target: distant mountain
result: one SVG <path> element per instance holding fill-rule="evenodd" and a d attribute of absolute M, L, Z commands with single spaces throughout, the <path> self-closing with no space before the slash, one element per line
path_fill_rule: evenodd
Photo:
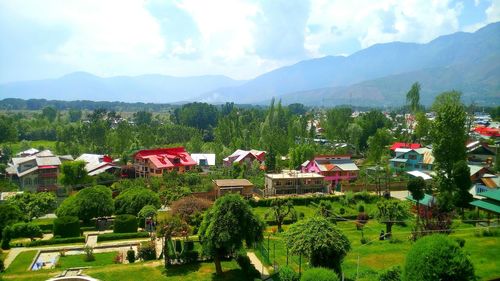
<path fill-rule="evenodd" d="M 233 101 L 248 103 L 262 103 L 273 97 L 281 97 L 285 100 L 313 104 L 321 104 L 323 99 L 330 100 L 330 104 L 348 103 L 351 99 L 354 102 L 374 102 L 378 105 L 399 104 L 404 103 L 404 95 L 414 81 L 421 81 L 424 101 L 428 103 L 441 91 L 452 89 L 461 90 L 465 95 L 479 100 L 486 96 L 498 99 L 500 80 L 498 73 L 498 66 L 500 55 L 500 23 L 493 23 L 473 33 L 460 32 L 440 37 L 426 44 L 422 44 L 395 42 L 375 45 L 346 57 L 327 57 L 304 61 L 266 73 L 240 86 L 220 89 L 204 95 L 200 99 L 210 102 Z"/>
<path fill-rule="evenodd" d="M 145 75 L 132 77 L 126 76 L 119 76 L 107 78 L 100 77 L 84 72 L 75 72 L 56 79 L 17 82 L 0 85 L 0 99 L 11 97 L 27 99 L 32 98 L 39 98 L 61 100 L 82 100 L 140 102 L 145 102 L 168 103 L 177 102 L 193 98 L 207 92 L 223 87 L 238 86 L 245 81 L 239 81 L 220 75 L 212 75 L 192 77 L 176 77 L 161 75 Z"/>
<path fill-rule="evenodd" d="M 302 61 L 290 66 L 279 68 L 247 81 L 239 81 L 223 76 L 176 77 L 160 75 L 147 75 L 131 77 L 123 76 L 103 78 L 82 72 L 73 73 L 57 79 L 18 82 L 0 85 L 0 98 L 38 98 L 62 100 L 83 100 L 170 103 L 188 101 L 200 101 L 219 103 L 231 101 L 240 104 L 267 104 L 272 97 L 280 98 L 286 103 L 297 102 L 313 105 L 329 105 L 346 104 L 379 106 L 404 104 L 405 95 L 413 82 L 418 81 L 422 84 L 422 99 L 425 104 L 430 104 L 435 96 L 441 92 L 452 89 L 463 91 L 466 102 L 473 101 L 477 103 L 500 104 L 500 22 L 485 26 L 473 33 L 460 32 L 439 37 L 426 44 L 396 42 L 374 45 L 346 57 L 340 56 L 332 56 Z"/>

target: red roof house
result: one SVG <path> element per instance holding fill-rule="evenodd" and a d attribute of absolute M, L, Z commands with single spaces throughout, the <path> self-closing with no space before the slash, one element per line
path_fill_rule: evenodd
<path fill-rule="evenodd" d="M 164 171 L 170 172 L 175 171 L 182 173 L 191 169 L 197 164 L 183 147 L 178 147 L 174 148 L 168 148 L 145 150 L 141 150 L 134 154 L 134 165 L 136 172 L 136 176 L 140 177 L 157 176 L 161 176 Z"/>
<path fill-rule="evenodd" d="M 395 142 L 390 148 L 390 150 L 394 151 L 399 148 L 413 149 L 417 149 L 421 147 L 421 145 L 417 143 L 409 143 L 399 142 Z"/>
<path fill-rule="evenodd" d="M 492 138 L 500 137 L 500 129 L 496 128 L 482 126 L 478 126 L 473 130 L 478 134 L 479 134 L 484 137 L 489 138 L 494 137 Z"/>

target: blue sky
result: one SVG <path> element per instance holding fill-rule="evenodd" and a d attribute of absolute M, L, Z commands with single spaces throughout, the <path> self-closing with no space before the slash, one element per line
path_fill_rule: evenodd
<path fill-rule="evenodd" d="M 441 35 L 462 31 L 472 32 L 485 25 L 500 20 L 500 0 L 433 0 L 262 0 L 258 1 L 242 0 L 81 0 L 18 0 L 0 0 L 0 82 L 54 78 L 76 71 L 85 71 L 101 76 L 134 75 L 157 73 L 178 76 L 221 74 L 237 79 L 249 79 L 273 69 L 307 59 L 331 55 L 348 55 L 377 43 L 396 41 L 425 43 Z"/>

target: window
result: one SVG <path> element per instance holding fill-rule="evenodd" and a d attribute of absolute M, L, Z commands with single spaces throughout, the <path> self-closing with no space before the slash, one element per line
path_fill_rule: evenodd
<path fill-rule="evenodd" d="M 180 158 L 177 157 L 173 159 L 173 163 L 175 164 L 179 164 L 180 162 Z"/>
<path fill-rule="evenodd" d="M 412 160 L 416 160 L 416 155 L 414 154 L 409 154 L 408 157 L 408 159 Z"/>
<path fill-rule="evenodd" d="M 276 186 L 280 186 L 281 185 L 281 181 L 276 181 Z"/>

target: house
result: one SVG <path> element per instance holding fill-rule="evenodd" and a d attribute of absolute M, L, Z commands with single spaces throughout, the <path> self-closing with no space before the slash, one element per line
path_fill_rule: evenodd
<path fill-rule="evenodd" d="M 473 201 L 469 204 L 481 210 L 482 210 L 488 213 L 488 217 L 489 218 L 491 214 L 498 216 L 496 217 L 500 216 L 500 189 L 495 189 L 497 190 L 491 190 L 477 194 L 477 195 L 481 197 L 482 199 Z M 489 219 L 488 219 L 488 223 L 489 223 Z"/>
<path fill-rule="evenodd" d="M 100 174 L 104 172 L 109 172 L 113 173 L 120 169 L 114 162 L 112 158 L 106 155 L 94 154 L 83 154 L 74 160 L 78 161 L 82 161 L 86 162 L 85 169 L 90 176 L 94 176 Z"/>
<path fill-rule="evenodd" d="M 395 149 L 396 156 L 389 160 L 391 169 L 400 170 L 406 171 L 409 170 L 426 171 L 431 171 L 434 161 L 434 157 L 432 153 L 432 149 L 425 147 L 424 148 L 412 149 Z"/>
<path fill-rule="evenodd" d="M 55 155 L 49 150 L 44 150 L 29 156 L 21 157 L 14 157 L 8 165 L 9 165 L 6 169 L 6 174 L 12 180 L 18 182 L 21 190 L 33 192 L 42 191 L 53 191 L 57 189 L 57 181 L 59 173 L 59 168 L 62 163 L 66 161 L 72 161 L 73 159 L 72 155 L 59 156 Z"/>
<path fill-rule="evenodd" d="M 216 180 L 213 180 L 214 186 L 216 193 L 216 198 L 228 193 L 237 193 L 241 195 L 246 198 L 251 198 L 253 194 L 253 190 L 254 186 L 251 182 L 245 179 L 220 179 Z"/>
<path fill-rule="evenodd" d="M 25 157 L 34 155 L 40 152 L 39 150 L 34 148 L 29 148 L 31 149 L 28 149 L 24 151 L 22 151 L 16 154 L 17 157 Z"/>
<path fill-rule="evenodd" d="M 498 128 L 482 126 L 477 126 L 474 128 L 474 132 L 480 136 L 480 137 L 488 139 L 491 138 L 496 138 L 500 137 L 500 129 Z"/>
<path fill-rule="evenodd" d="M 305 161 L 301 166 L 301 171 L 304 173 L 317 173 L 324 176 L 324 180 L 328 182 L 330 188 L 334 187 L 341 181 L 353 181 L 357 179 L 359 173 L 359 169 L 356 165 L 351 159 L 351 155 L 319 155 L 310 160 Z"/>
<path fill-rule="evenodd" d="M 165 148 L 145 150 L 141 150 L 134 154 L 134 166 L 136 174 L 136 177 L 162 176 L 164 172 L 170 172 L 174 171 L 182 173 L 193 169 L 197 164 L 186 151 L 183 147 L 176 147 L 174 148 Z"/>
<path fill-rule="evenodd" d="M 420 171 L 416 170 L 412 171 L 407 171 L 406 174 L 408 174 L 410 178 L 414 178 L 419 177 L 423 179 L 425 181 L 431 180 L 433 178 L 430 175 Z"/>
<path fill-rule="evenodd" d="M 290 194 L 299 194 L 321 192 L 328 192 L 324 180 L 324 176 L 316 173 L 303 173 L 299 171 L 289 170 L 283 170 L 283 173 L 271 174 L 265 174 L 265 188 L 264 193 L 266 196 L 270 196 Z"/>
<path fill-rule="evenodd" d="M 206 154 L 194 153 L 192 154 L 191 155 L 192 159 L 196 162 L 198 166 L 205 167 L 215 166 L 216 164 L 216 155 L 214 154 Z"/>
<path fill-rule="evenodd" d="M 485 143 L 483 143 L 479 141 L 475 141 L 470 143 L 466 145 L 467 153 L 467 157 L 469 162 L 474 163 L 480 163 L 478 164 L 485 163 L 492 164 L 494 161 L 496 155 L 496 151 Z"/>
<path fill-rule="evenodd" d="M 252 150 L 246 151 L 248 150 L 241 150 L 239 149 L 227 157 L 223 159 L 223 162 L 224 166 L 230 166 L 234 164 L 232 163 L 238 163 L 242 164 L 245 163 L 250 164 L 255 160 L 261 163 L 265 160 L 266 152 L 264 151 Z"/>

